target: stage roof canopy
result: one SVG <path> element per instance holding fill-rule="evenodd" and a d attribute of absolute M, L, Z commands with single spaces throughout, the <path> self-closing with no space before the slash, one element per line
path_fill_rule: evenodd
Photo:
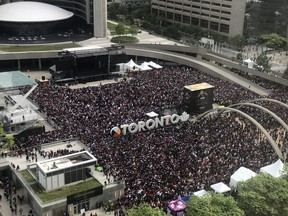
<path fill-rule="evenodd" d="M 31 79 L 25 74 L 20 71 L 11 71 L 9 72 L 0 72 L 0 91 L 6 91 L 19 88 L 22 87 L 28 86 L 32 86 L 37 85 L 37 83 Z"/>
<path fill-rule="evenodd" d="M 206 89 L 213 88 L 215 87 L 211 85 L 208 83 L 205 82 L 201 83 L 189 85 L 184 86 L 184 88 L 189 89 L 187 90 L 194 91 L 202 90 Z"/>
<path fill-rule="evenodd" d="M 16 2 L 4 4 L 0 6 L 0 21 L 7 22 L 19 22 L 23 23 L 24 22 L 28 23 L 41 22 L 47 22 L 63 20 L 67 19 L 73 16 L 74 15 L 72 12 L 68 11 L 56 6 L 44 3 L 36 2 L 32 2 L 26 1 L 28 2 Z"/>

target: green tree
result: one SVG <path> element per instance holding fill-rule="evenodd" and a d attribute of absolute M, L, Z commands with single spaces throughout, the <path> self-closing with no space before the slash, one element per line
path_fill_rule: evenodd
<path fill-rule="evenodd" d="M 165 29 L 163 33 L 164 35 L 173 39 L 175 39 L 180 40 L 181 36 L 181 33 L 179 32 L 177 27 L 172 25 L 169 26 L 169 27 Z"/>
<path fill-rule="evenodd" d="M 117 14 L 118 16 L 118 11 L 120 4 L 118 3 L 113 3 L 109 5 L 108 10 L 108 17 L 111 19 L 117 20 L 118 19 Z"/>
<path fill-rule="evenodd" d="M 235 36 L 230 38 L 229 40 L 229 44 L 232 46 L 233 46 L 239 50 L 243 50 L 242 49 L 244 46 L 246 42 L 245 42 L 246 40 L 244 36 L 242 35 L 235 35 Z"/>
<path fill-rule="evenodd" d="M 275 178 L 267 174 L 260 174 L 257 176 L 252 178 L 245 182 L 240 183 L 238 188 L 239 192 L 238 204 L 240 208 L 244 211 L 246 216 L 281 216 L 288 215 L 288 181 L 282 178 Z"/>
<path fill-rule="evenodd" d="M 271 33 L 273 34 L 269 34 L 261 35 L 260 38 L 262 44 L 270 48 L 276 49 L 278 48 L 282 48 L 284 47 L 286 43 L 286 39 L 283 37 L 275 33 Z"/>
<path fill-rule="evenodd" d="M 238 61 L 239 60 L 242 61 L 243 60 L 243 56 L 242 53 L 239 52 L 236 57 Z"/>
<path fill-rule="evenodd" d="M 129 32 L 132 36 L 137 35 L 138 31 L 138 30 L 137 26 L 134 25 L 130 26 L 129 31 Z"/>
<path fill-rule="evenodd" d="M 14 139 L 13 135 L 9 134 L 5 136 L 6 140 L 6 144 L 4 145 L 4 149 L 9 149 L 9 151 L 14 144 Z"/>
<path fill-rule="evenodd" d="M 202 197 L 198 197 L 194 196 L 187 202 L 186 215 L 189 216 L 196 216 L 194 215 L 201 216 L 227 216 L 231 215 L 236 216 L 244 216 L 244 212 L 238 207 L 236 201 L 230 196 L 225 196 L 222 194 L 216 193 L 212 193 L 206 195 Z"/>
<path fill-rule="evenodd" d="M 2 137 L 4 135 L 4 131 L 3 126 L 0 122 L 0 136 Z"/>
<path fill-rule="evenodd" d="M 288 179 L 288 164 L 286 163 L 285 162 L 283 172 L 283 176 L 281 177 Z M 284 159 L 287 160 L 287 159 L 288 158 Z M 287 157 L 287 156 L 286 155 L 286 157 Z"/>
<path fill-rule="evenodd" d="M 129 216 L 164 216 L 166 215 L 163 211 L 158 208 L 152 208 L 149 204 L 145 203 L 138 206 L 136 206 L 132 208 L 127 211 L 128 215 Z"/>
<path fill-rule="evenodd" d="M 121 35 L 125 34 L 125 25 L 123 23 L 119 23 L 116 27 L 115 30 L 117 35 Z"/>
<path fill-rule="evenodd" d="M 135 18 L 142 19 L 146 19 L 146 17 L 150 14 L 151 8 L 150 10 L 150 5 L 149 4 L 145 5 L 140 5 L 142 6 L 136 9 L 131 12 L 134 19 Z"/>
<path fill-rule="evenodd" d="M 264 54 L 263 53 L 261 54 L 257 57 L 256 62 L 258 65 L 263 66 L 265 70 L 268 69 L 270 69 L 271 65 L 270 64 L 270 58 L 269 58 Z"/>

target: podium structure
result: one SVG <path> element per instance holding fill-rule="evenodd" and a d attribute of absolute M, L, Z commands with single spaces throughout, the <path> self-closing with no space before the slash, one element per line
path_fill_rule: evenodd
<path fill-rule="evenodd" d="M 184 97 L 183 101 L 184 109 L 187 113 L 192 114 L 199 114 L 204 112 L 213 108 L 213 91 L 215 87 L 209 84 L 210 83 L 203 83 L 195 84 L 184 86 Z"/>

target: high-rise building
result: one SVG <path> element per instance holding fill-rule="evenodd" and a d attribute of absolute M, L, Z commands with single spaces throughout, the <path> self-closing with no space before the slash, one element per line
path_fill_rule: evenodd
<path fill-rule="evenodd" d="M 277 33 L 283 36 L 287 36 L 288 34 L 287 28 L 288 24 L 288 0 L 263 0 L 261 1 L 251 1 L 247 3 L 245 15 L 245 35 L 252 37 L 257 37 L 263 34 Z"/>
<path fill-rule="evenodd" d="M 176 24 L 177 23 L 181 24 L 198 26 L 203 29 L 215 31 L 227 37 L 231 37 L 240 34 L 242 36 L 243 32 L 245 13 L 246 0 L 151 0 L 151 7 L 152 13 L 165 19 L 169 22 Z"/>

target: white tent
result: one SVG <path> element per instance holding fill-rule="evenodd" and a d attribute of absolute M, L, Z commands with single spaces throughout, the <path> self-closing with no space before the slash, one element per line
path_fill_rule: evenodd
<path fill-rule="evenodd" d="M 245 181 L 257 175 L 256 173 L 249 169 L 244 167 L 240 167 L 230 178 L 230 181 L 229 186 L 232 187 L 237 187 L 238 182 L 243 181 Z"/>
<path fill-rule="evenodd" d="M 284 165 L 282 161 L 279 159 L 274 163 L 261 168 L 260 171 L 261 172 L 267 173 L 272 176 L 278 178 L 276 177 L 280 177 L 282 174 Z"/>
<path fill-rule="evenodd" d="M 210 186 L 215 192 L 219 193 L 223 193 L 227 192 L 231 190 L 227 185 L 222 182 L 221 182 L 214 184 Z"/>
<path fill-rule="evenodd" d="M 147 62 L 143 62 L 140 66 L 140 69 L 141 71 L 152 70 L 151 66 L 150 68 Z"/>
<path fill-rule="evenodd" d="M 148 62 L 148 65 L 153 67 L 154 68 L 158 69 L 163 67 L 162 66 L 152 61 Z"/>
<path fill-rule="evenodd" d="M 254 63 L 252 60 L 248 59 L 244 60 L 243 59 L 243 64 L 247 67 L 251 69 L 253 69 Z"/>
<path fill-rule="evenodd" d="M 128 69 L 130 70 L 131 69 L 139 68 L 138 69 L 141 67 L 138 65 L 131 59 L 130 61 L 124 64 L 124 68 L 125 70 Z"/>
<path fill-rule="evenodd" d="M 203 188 L 203 190 L 197 191 L 192 194 L 199 197 L 201 197 L 207 194 L 207 190 L 206 192 Z"/>

